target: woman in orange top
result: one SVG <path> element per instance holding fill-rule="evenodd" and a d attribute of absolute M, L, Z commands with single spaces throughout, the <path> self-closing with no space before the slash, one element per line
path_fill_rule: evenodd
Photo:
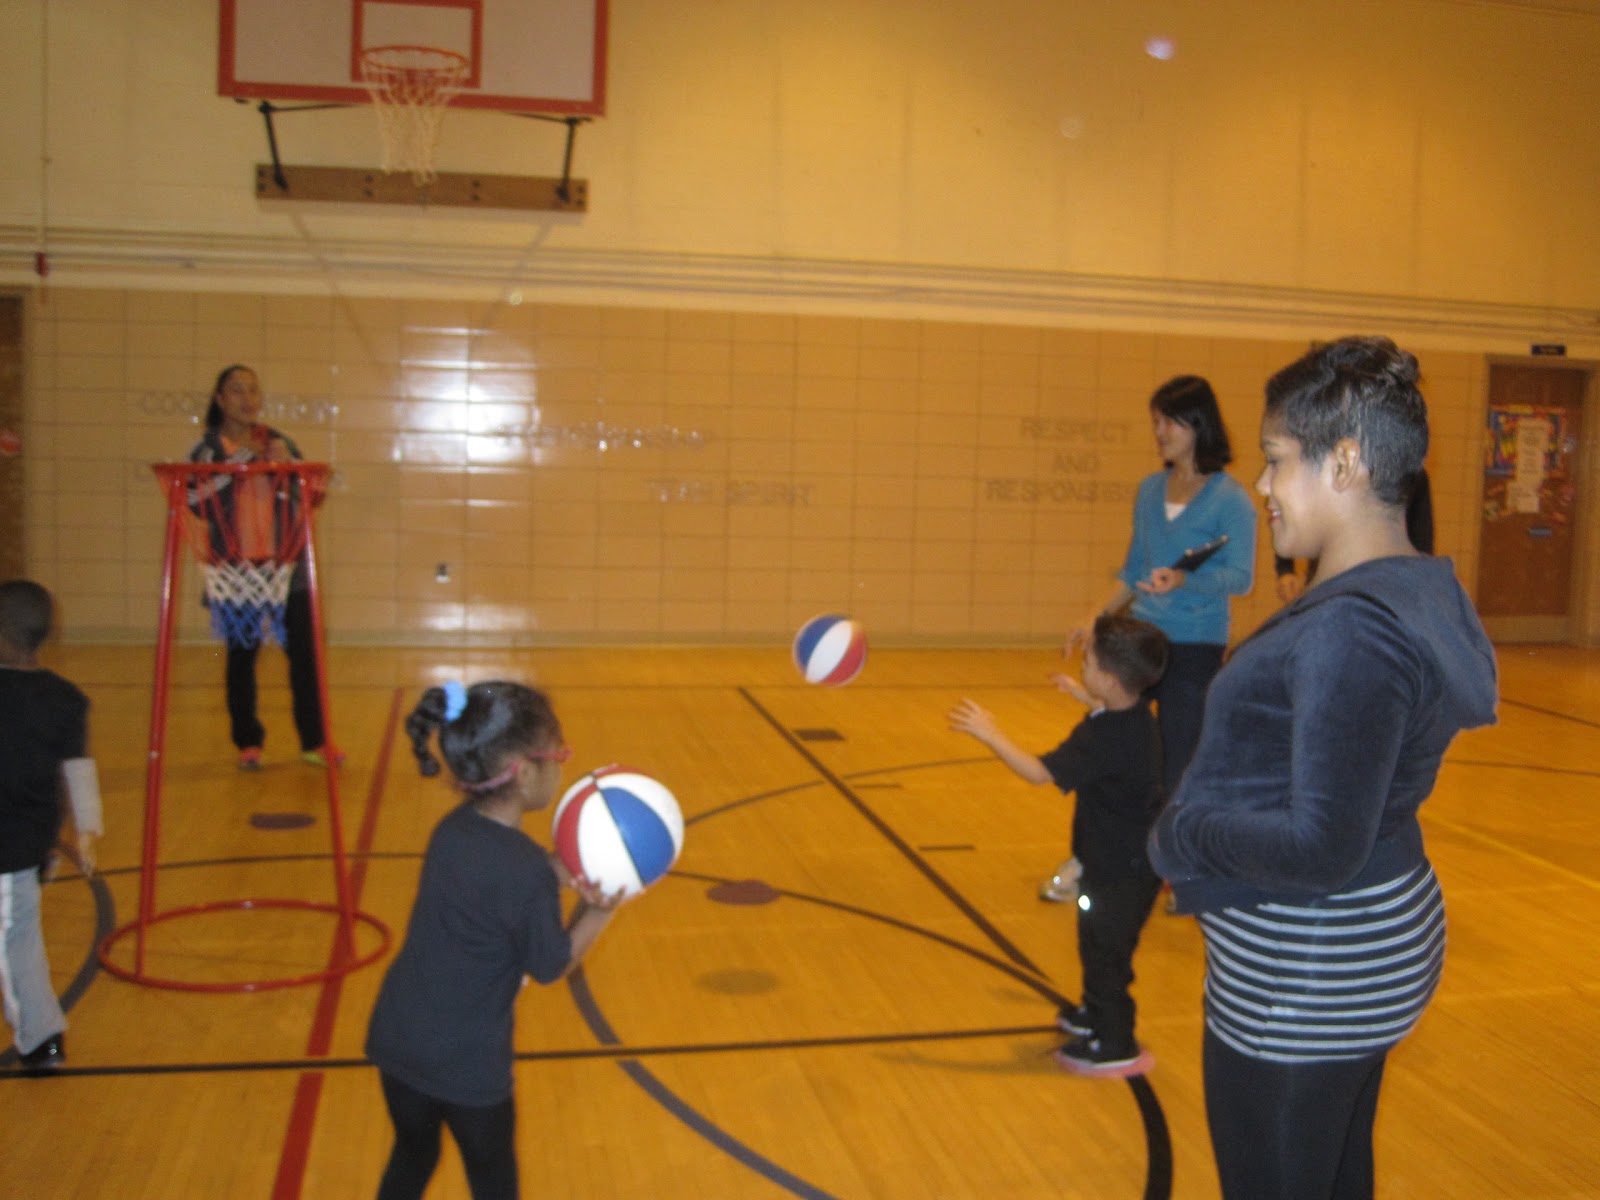
<path fill-rule="evenodd" d="M 261 422 L 262 394 L 256 372 L 236 363 L 219 372 L 205 417 L 206 432 L 189 456 L 196 463 L 288 462 L 302 457 L 292 439 Z M 255 561 L 272 558 L 277 538 L 273 479 L 266 477 L 238 477 L 221 475 L 194 490 L 190 504 L 210 520 L 213 551 Z M 303 555 L 294 568 L 281 624 L 270 623 L 287 653 L 293 712 L 304 760 L 323 767 L 330 762 L 323 725 L 306 562 Z M 241 770 L 259 769 L 266 732 L 257 715 L 256 660 L 267 622 L 253 622 L 250 628 L 230 627 L 227 632 L 226 691 L 232 736 Z M 234 544 L 217 524 L 223 520 L 233 528 Z"/>

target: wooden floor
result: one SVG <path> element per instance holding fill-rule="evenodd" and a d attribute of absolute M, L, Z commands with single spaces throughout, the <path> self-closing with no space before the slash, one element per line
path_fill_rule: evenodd
<path fill-rule="evenodd" d="M 1047 651 L 878 651 L 854 685 L 833 691 L 800 685 L 783 649 L 454 652 L 338 649 L 330 656 L 335 735 L 351 755 L 339 778 L 358 907 L 402 934 L 427 833 L 453 800 L 445 784 L 420 779 L 396 723 L 423 685 L 449 678 L 519 677 L 552 690 L 579 768 L 624 760 L 674 788 L 691 823 L 677 872 L 618 916 L 575 986 L 528 987 L 517 1011 L 519 1153 L 527 1196 L 601 1198 L 1214 1198 L 1199 1078 L 1201 943 L 1192 919 L 1153 916 L 1137 960 L 1141 1035 L 1158 1062 L 1143 1082 L 1077 1080 L 1052 1067 L 1054 999 L 1078 988 L 1071 910 L 1037 900 L 1037 884 L 1065 853 L 1070 811 L 1053 789 L 1026 787 L 942 721 L 953 699 L 973 695 L 1028 746 L 1050 747 L 1079 716 L 1044 680 L 1057 663 Z M 46 1197 L 355 1197 L 372 1194 L 388 1150 L 388 1121 L 361 1043 L 383 965 L 365 967 L 332 984 L 226 995 L 153 989 L 93 970 L 96 933 L 131 920 L 137 909 L 152 652 L 143 648 L 76 648 L 49 659 L 90 693 L 110 827 L 96 884 L 71 874 L 45 889 L 45 922 L 58 988 L 70 996 L 69 1067 L 54 1079 L 23 1079 L 0 1057 L 0 1195 Z M 1503 651 L 1500 724 L 1456 743 L 1424 821 L 1450 910 L 1450 947 L 1443 989 L 1416 1034 L 1393 1055 L 1378 1127 L 1382 1197 L 1576 1198 L 1600 1196 L 1600 837 L 1600 654 L 1550 648 Z M 296 761 L 277 651 L 262 658 L 268 766 L 255 776 L 233 770 L 215 650 L 188 646 L 176 657 L 161 832 L 158 909 L 250 896 L 334 899 L 323 776 Z M 200 981 L 284 977 L 321 969 L 335 946 L 333 917 L 271 908 L 191 916 L 155 925 L 146 941 L 147 972 Z M 430 1197 L 466 1197 L 459 1163 L 448 1150 Z"/>

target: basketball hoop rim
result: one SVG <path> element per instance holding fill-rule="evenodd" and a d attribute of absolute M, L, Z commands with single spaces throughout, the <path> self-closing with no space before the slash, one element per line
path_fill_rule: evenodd
<path fill-rule="evenodd" d="M 311 481 L 328 478 L 332 470 L 329 464 L 296 459 L 282 462 L 258 460 L 240 463 L 230 462 L 211 463 L 189 462 L 150 463 L 152 471 L 163 481 L 193 477 L 204 478 L 222 475 L 246 476 L 255 475 L 295 475 Z"/>
<path fill-rule="evenodd" d="M 435 74 L 447 77 L 455 72 L 465 72 L 470 66 L 468 58 L 460 53 L 435 47 L 409 44 L 388 44 L 364 48 L 359 55 L 364 70 L 391 72 L 397 71 L 420 74 Z M 431 65 L 421 64 L 397 64 L 384 61 L 382 56 L 399 54 L 434 56 L 437 61 Z"/>
<path fill-rule="evenodd" d="M 403 44 L 389 44 L 364 48 L 359 55 L 360 75 L 376 113 L 383 145 L 385 174 L 398 169 L 408 170 L 419 189 L 437 179 L 433 164 L 443 113 L 464 90 L 473 68 L 465 55 L 434 47 Z"/>

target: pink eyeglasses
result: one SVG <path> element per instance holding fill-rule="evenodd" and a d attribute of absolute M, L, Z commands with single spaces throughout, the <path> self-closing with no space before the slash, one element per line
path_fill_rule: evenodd
<path fill-rule="evenodd" d="M 564 744 L 553 750 L 524 753 L 523 757 L 527 760 L 537 762 L 546 761 L 561 764 L 566 763 L 572 756 L 572 750 L 570 746 Z"/>

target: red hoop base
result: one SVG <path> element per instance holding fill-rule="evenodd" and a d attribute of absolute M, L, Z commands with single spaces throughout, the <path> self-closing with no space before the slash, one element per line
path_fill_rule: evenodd
<path fill-rule="evenodd" d="M 217 993 L 250 993 L 306 985 L 341 977 L 380 959 L 391 942 L 391 930 L 382 920 L 357 909 L 350 914 L 353 919 L 376 930 L 380 938 L 378 946 L 367 954 L 338 962 L 321 971 L 280 979 L 221 982 L 190 981 L 152 975 L 141 970 L 131 970 L 113 961 L 110 951 L 113 945 L 127 934 L 142 927 L 136 919 L 116 929 L 101 940 L 96 952 L 100 964 L 110 974 L 125 981 L 171 990 Z M 167 910 L 154 915 L 141 924 L 146 927 L 172 919 L 230 909 L 249 910 L 270 908 L 308 910 L 344 915 L 339 905 L 291 899 L 243 899 L 212 902 Z"/>

